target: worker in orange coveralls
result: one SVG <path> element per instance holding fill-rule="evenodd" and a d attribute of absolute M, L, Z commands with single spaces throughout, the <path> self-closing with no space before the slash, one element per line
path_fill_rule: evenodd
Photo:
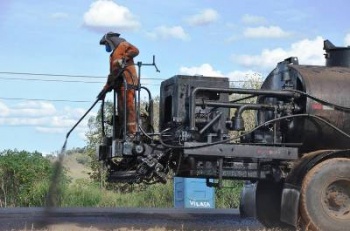
<path fill-rule="evenodd" d="M 133 58 L 137 56 L 139 52 L 138 48 L 128 42 L 117 33 L 110 32 L 105 34 L 100 41 L 100 44 L 105 46 L 107 52 L 112 52 L 110 55 L 110 73 L 108 77 L 107 82 L 104 87 L 104 89 L 109 90 L 116 89 L 118 96 L 118 113 L 120 121 L 119 122 L 123 125 L 124 109 L 124 101 L 126 97 L 127 123 L 127 128 L 126 130 L 128 135 L 134 135 L 136 132 L 136 121 L 135 98 L 135 89 L 132 88 L 132 86 L 137 86 L 139 81 L 137 75 L 135 66 Z M 123 80 L 122 76 L 125 78 L 128 85 L 128 87 L 125 98 L 124 94 L 124 87 Z M 119 71 L 125 64 L 125 68 L 121 76 L 119 75 Z"/>

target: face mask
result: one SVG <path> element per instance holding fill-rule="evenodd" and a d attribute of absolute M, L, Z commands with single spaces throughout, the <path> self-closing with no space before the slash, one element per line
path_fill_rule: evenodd
<path fill-rule="evenodd" d="M 106 52 L 111 52 L 112 51 L 110 46 L 106 44 L 105 46 Z"/>

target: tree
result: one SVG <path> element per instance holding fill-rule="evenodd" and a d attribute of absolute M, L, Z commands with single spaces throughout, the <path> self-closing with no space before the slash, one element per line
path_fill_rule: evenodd
<path fill-rule="evenodd" d="M 86 150 L 87 154 L 91 159 L 91 164 L 90 166 L 92 170 L 90 174 L 90 178 L 95 181 L 100 183 L 101 187 L 105 187 L 105 179 L 106 173 L 103 167 L 99 162 L 96 153 L 96 146 L 101 143 L 103 138 L 102 135 L 102 117 L 101 110 L 99 110 L 96 116 L 89 117 L 88 123 L 89 131 L 85 134 L 87 139 L 87 145 Z M 113 102 L 106 102 L 104 106 L 105 119 L 112 118 L 113 114 Z M 106 135 L 110 135 L 112 131 L 112 127 L 108 124 L 104 124 L 106 125 L 105 129 Z"/>
<path fill-rule="evenodd" d="M 33 206 L 33 198 L 31 194 L 32 189 L 39 183 L 46 180 L 48 181 L 52 172 L 52 164 L 47 158 L 43 157 L 41 153 L 35 152 L 20 151 L 16 150 L 7 150 L 0 152 L 0 206 L 4 207 L 13 206 Z"/>

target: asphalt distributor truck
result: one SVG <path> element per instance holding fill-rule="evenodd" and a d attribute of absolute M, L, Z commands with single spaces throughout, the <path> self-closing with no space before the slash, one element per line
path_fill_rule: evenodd
<path fill-rule="evenodd" d="M 108 170 L 108 180 L 113 182 L 146 183 L 166 182 L 169 171 L 180 177 L 206 178 L 208 185 L 221 187 L 223 179 L 242 180 L 246 182 L 241 195 L 240 211 L 243 216 L 254 216 L 266 227 L 286 226 L 310 230 L 350 230 L 350 47 L 336 47 L 328 39 L 324 42 L 325 58 L 325 66 L 300 65 L 296 56 L 288 58 L 278 64 L 265 79 L 260 89 L 231 88 L 228 78 L 178 75 L 161 82 L 160 93 L 159 132 L 153 128 L 153 101 L 150 91 L 139 83 L 136 89 L 137 133 L 130 137 L 123 131 L 127 121 L 119 122 L 115 109 L 111 121 L 113 133 L 107 134 L 105 124 L 108 119 L 104 117 L 104 101 L 101 105 L 103 140 L 97 149 L 98 159 L 104 163 Z M 144 89 L 149 95 L 146 117 L 140 113 L 140 93 Z M 249 130 L 245 129 L 244 113 L 248 111 L 255 112 L 255 127 Z M 139 70 L 144 65 L 155 65 L 154 58 L 152 64 L 137 63 Z M 117 95 L 113 91 L 115 108 Z M 207 179 L 215 179 L 214 183 Z"/>

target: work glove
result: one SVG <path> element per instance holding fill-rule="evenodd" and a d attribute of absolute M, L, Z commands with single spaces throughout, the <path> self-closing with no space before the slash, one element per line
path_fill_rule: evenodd
<path fill-rule="evenodd" d="M 101 91 L 96 98 L 99 100 L 104 100 L 105 96 L 107 92 L 104 88 L 102 91 L 101 89 Z"/>
<path fill-rule="evenodd" d="M 109 74 L 107 78 L 107 82 L 105 87 L 108 85 L 113 85 L 116 80 L 117 77 L 115 75 L 111 74 Z"/>
<path fill-rule="evenodd" d="M 123 64 L 123 59 L 118 59 L 117 62 L 119 66 L 122 66 Z"/>
<path fill-rule="evenodd" d="M 99 94 L 98 93 L 97 99 L 102 100 L 105 98 L 106 93 L 111 91 L 112 89 L 112 87 L 110 85 L 106 84 Z"/>
<path fill-rule="evenodd" d="M 119 67 L 124 68 L 126 64 L 126 59 L 124 58 L 120 59 L 117 59 L 116 62 L 117 63 Z"/>
<path fill-rule="evenodd" d="M 109 74 L 107 80 L 107 82 L 100 93 L 98 94 L 97 99 L 102 100 L 104 99 L 107 93 L 108 92 L 112 91 L 115 78 L 113 75 Z"/>

